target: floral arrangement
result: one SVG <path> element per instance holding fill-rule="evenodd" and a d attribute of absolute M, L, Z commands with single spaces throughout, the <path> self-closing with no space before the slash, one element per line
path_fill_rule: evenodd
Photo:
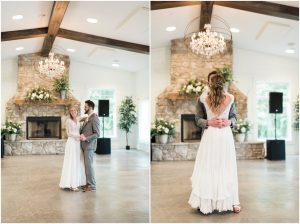
<path fill-rule="evenodd" d="M 238 119 L 234 127 L 233 128 L 233 133 L 235 134 L 239 134 L 246 133 L 250 130 L 251 126 L 249 122 L 245 119 L 246 120 L 240 119 Z"/>
<path fill-rule="evenodd" d="M 54 81 L 54 85 L 55 91 L 60 92 L 62 90 L 69 90 L 70 88 L 69 82 L 67 77 L 65 76 L 63 76 L 59 78 L 55 78 Z"/>
<path fill-rule="evenodd" d="M 196 79 L 194 80 L 189 80 L 187 84 L 182 86 L 179 92 L 180 95 L 199 96 L 200 96 L 203 91 L 205 87 L 205 83 L 202 81 L 200 81 Z"/>
<path fill-rule="evenodd" d="M 161 118 L 156 118 L 152 125 L 151 130 L 151 136 L 166 135 L 174 135 L 175 133 L 175 124 L 174 122 L 170 122 Z"/>
<path fill-rule="evenodd" d="M 222 68 L 216 68 L 216 71 L 224 77 L 226 83 L 227 82 L 231 83 L 235 80 L 233 80 L 233 75 L 231 67 L 228 65 L 224 65 L 224 67 Z"/>
<path fill-rule="evenodd" d="M 299 130 L 299 94 L 297 98 L 297 99 L 294 104 L 294 120 L 293 124 L 294 130 Z"/>
<path fill-rule="evenodd" d="M 38 87 L 33 89 L 27 94 L 26 99 L 26 100 L 34 102 L 42 102 L 40 101 L 47 102 L 51 102 L 53 100 L 53 96 L 51 95 L 50 91 L 49 91 L 44 88 Z"/>
<path fill-rule="evenodd" d="M 1 136 L 7 134 L 21 134 L 22 132 L 22 124 L 18 123 L 19 122 L 6 121 L 5 124 L 1 130 Z"/>

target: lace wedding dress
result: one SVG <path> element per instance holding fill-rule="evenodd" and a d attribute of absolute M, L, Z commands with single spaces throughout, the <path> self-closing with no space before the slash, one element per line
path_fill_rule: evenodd
<path fill-rule="evenodd" d="M 194 208 L 199 208 L 201 212 L 205 214 L 212 213 L 214 210 L 223 211 L 233 210 L 233 205 L 239 205 L 238 187 L 237 170 L 235 148 L 233 135 L 230 127 L 218 128 L 209 126 L 204 132 L 201 140 L 197 154 L 193 172 L 191 179 L 192 185 L 192 191 L 188 203 Z M 207 120 L 216 117 L 208 106 L 205 99 L 206 95 L 204 93 L 200 98 L 201 101 L 205 106 L 207 114 Z M 228 119 L 230 109 L 234 99 L 233 95 L 228 94 L 231 99 L 230 103 L 218 117 Z"/>
<path fill-rule="evenodd" d="M 63 165 L 61 177 L 59 187 L 62 188 L 75 188 L 86 184 L 86 178 L 83 153 L 80 146 L 79 133 L 80 125 L 78 121 L 77 123 L 70 119 L 67 119 L 66 124 L 66 129 L 68 137 L 65 148 L 65 152 Z"/>

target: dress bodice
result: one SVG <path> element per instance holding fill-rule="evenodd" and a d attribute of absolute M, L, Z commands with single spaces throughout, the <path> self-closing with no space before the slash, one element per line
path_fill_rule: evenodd
<path fill-rule="evenodd" d="M 207 115 L 207 119 L 210 119 L 218 117 L 219 118 L 224 118 L 228 119 L 229 115 L 230 109 L 234 101 L 234 96 L 232 94 L 226 93 L 226 95 L 230 97 L 230 102 L 228 104 L 218 116 L 218 114 L 214 114 L 208 105 L 208 102 L 207 104 L 206 99 L 208 92 L 204 92 L 200 97 L 200 101 L 204 104 L 206 111 Z"/>
<path fill-rule="evenodd" d="M 78 120 L 77 123 L 70 119 L 67 119 L 66 124 L 66 128 L 68 137 L 70 137 L 79 136 L 80 124 Z"/>

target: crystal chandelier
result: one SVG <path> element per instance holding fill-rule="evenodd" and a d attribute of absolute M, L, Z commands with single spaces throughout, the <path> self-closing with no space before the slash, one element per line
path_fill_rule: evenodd
<path fill-rule="evenodd" d="M 192 25 L 194 28 L 196 24 L 191 24 L 199 20 L 200 17 L 193 19 L 188 25 L 185 31 L 185 38 L 184 36 L 186 46 L 190 49 L 192 53 L 205 59 L 211 60 L 217 56 L 224 54 L 232 41 L 232 35 L 229 27 L 224 20 L 217 16 L 213 15 L 212 18 L 216 20 L 219 27 L 212 27 L 212 20 L 210 24 L 205 24 L 203 29 L 199 31 L 193 32 L 188 31 Z"/>
<path fill-rule="evenodd" d="M 60 61 L 56 58 L 54 58 L 54 54 L 55 53 L 51 52 L 49 53 L 49 57 L 43 61 L 42 59 L 39 63 L 39 70 L 40 74 L 46 75 L 50 77 L 56 76 L 57 75 L 61 75 L 63 74 L 65 70 L 65 66 L 63 61 Z"/>
<path fill-rule="evenodd" d="M 211 31 L 211 25 L 206 23 L 204 27 L 205 31 L 194 33 L 191 38 L 190 45 L 192 52 L 198 55 L 202 55 L 207 58 L 210 58 L 215 55 L 221 53 L 223 53 L 226 48 L 226 44 L 223 35 L 216 32 Z"/>

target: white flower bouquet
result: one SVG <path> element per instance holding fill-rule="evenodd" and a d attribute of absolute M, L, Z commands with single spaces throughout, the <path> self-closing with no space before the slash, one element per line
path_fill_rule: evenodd
<path fill-rule="evenodd" d="M 156 118 L 152 125 L 151 130 L 151 136 L 166 135 L 174 135 L 175 133 L 175 123 L 171 122 L 168 121 L 162 118 Z"/>
<path fill-rule="evenodd" d="M 200 96 L 203 91 L 204 91 L 205 85 L 206 85 L 204 81 L 200 81 L 196 79 L 194 80 L 189 80 L 187 84 L 182 86 L 179 92 L 180 95 L 195 96 Z"/>
<path fill-rule="evenodd" d="M 21 134 L 22 130 L 22 124 L 17 122 L 10 121 L 6 121 L 4 125 L 1 130 L 1 135 L 6 134 Z"/>
<path fill-rule="evenodd" d="M 53 100 L 53 96 L 51 95 L 50 91 L 45 89 L 45 88 L 38 87 L 33 89 L 26 95 L 26 99 L 27 101 L 38 102 L 51 102 Z"/>
<path fill-rule="evenodd" d="M 233 133 L 235 134 L 239 134 L 246 133 L 250 130 L 251 126 L 249 122 L 245 119 L 246 120 L 240 119 L 238 119 L 234 127 L 233 128 Z"/>

